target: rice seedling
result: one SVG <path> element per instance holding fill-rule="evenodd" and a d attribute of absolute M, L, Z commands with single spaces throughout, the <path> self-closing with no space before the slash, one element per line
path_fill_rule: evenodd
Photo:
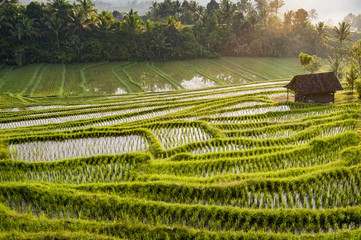
<path fill-rule="evenodd" d="M 129 152 L 143 152 L 147 150 L 149 146 L 148 142 L 144 137 L 133 135 L 128 136 L 112 137 L 87 138 L 79 139 L 70 139 L 63 141 L 25 142 L 27 143 L 11 144 L 10 147 L 10 155 L 12 159 L 28 162 L 36 162 L 43 161 L 47 162 L 51 161 L 55 161 L 63 159 L 86 157 L 98 155 L 114 155 Z"/>

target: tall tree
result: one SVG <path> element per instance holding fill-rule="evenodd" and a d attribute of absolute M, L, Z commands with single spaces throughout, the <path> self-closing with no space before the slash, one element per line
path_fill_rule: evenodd
<path fill-rule="evenodd" d="M 327 27 L 324 22 L 319 22 L 316 26 L 316 30 L 318 35 L 322 41 L 327 41 L 327 37 L 329 37 L 328 31 Z"/>
<path fill-rule="evenodd" d="M 361 40 L 360 40 L 356 42 L 351 49 L 348 54 L 349 64 L 350 62 L 351 66 L 355 66 L 355 67 L 358 71 L 358 75 L 361 76 Z"/>
<path fill-rule="evenodd" d="M 277 17 L 278 15 L 279 9 L 283 7 L 284 5 L 285 7 L 285 3 L 284 0 L 273 0 L 272 2 L 271 0 L 270 6 L 270 10 L 271 8 L 272 12 L 274 12 Z"/>
<path fill-rule="evenodd" d="M 18 0 L 6 0 L 1 2 L 0 7 L 0 29 L 5 28 L 8 33 L 9 33 L 10 29 L 13 29 L 17 23 L 18 20 L 20 16 Z"/>
<path fill-rule="evenodd" d="M 137 15 L 137 12 L 134 12 L 132 8 L 123 18 L 124 22 L 122 25 L 122 30 L 128 34 L 131 38 L 134 38 L 140 31 L 142 23 L 142 19 Z"/>
<path fill-rule="evenodd" d="M 268 0 L 255 0 L 256 4 L 256 8 L 261 19 L 265 27 L 268 18 L 269 12 L 269 7 Z"/>
<path fill-rule="evenodd" d="M 51 18 L 46 21 L 46 24 L 49 30 L 54 34 L 55 34 L 55 37 L 57 49 L 60 49 L 60 35 L 65 26 L 64 27 L 64 23 L 62 19 L 55 15 L 54 14 Z"/>
<path fill-rule="evenodd" d="M 152 47 L 155 49 L 156 53 L 156 54 L 159 59 L 162 58 L 162 54 L 169 49 L 171 45 L 167 42 L 167 38 L 162 31 L 160 34 L 158 34 L 154 35 L 152 40 L 151 43 Z"/>
<path fill-rule="evenodd" d="M 109 39 L 111 35 L 110 34 L 115 32 L 117 26 L 114 20 L 113 14 L 110 13 L 106 11 L 101 11 L 103 12 L 99 14 L 97 19 L 95 22 L 95 28 L 100 34 L 100 40 L 102 44 L 103 48 L 106 44 L 106 41 L 109 36 Z"/>
<path fill-rule="evenodd" d="M 15 30 L 12 33 L 15 38 L 15 36 L 19 39 L 17 40 L 21 40 L 25 37 L 28 40 L 33 39 L 31 38 L 39 36 L 39 29 L 37 29 L 34 25 L 34 20 L 27 18 L 23 18 L 25 19 L 20 19 L 16 26 Z"/>
<path fill-rule="evenodd" d="M 142 20 L 137 14 L 137 12 L 133 12 L 133 9 L 131 9 L 124 17 L 124 22 L 122 25 L 122 31 L 126 33 L 130 40 L 132 49 L 130 49 L 131 56 L 134 57 L 136 49 L 136 36 L 140 33 L 142 25 Z"/>
<path fill-rule="evenodd" d="M 249 0 L 241 0 L 241 1 L 237 3 L 237 5 L 239 9 L 244 14 L 248 14 L 253 8 L 252 2 Z"/>
<path fill-rule="evenodd" d="M 311 9 L 311 11 L 310 9 L 308 13 L 309 15 L 310 20 L 311 18 L 311 21 L 317 20 L 318 18 L 318 13 L 316 9 Z"/>
<path fill-rule="evenodd" d="M 351 66 L 350 70 L 346 74 L 346 81 L 350 88 L 352 93 L 353 93 L 355 81 L 357 80 L 359 76 L 358 77 L 358 72 L 355 66 Z"/>
<path fill-rule="evenodd" d="M 89 29 L 90 20 L 87 18 L 85 12 L 78 8 L 76 8 L 72 10 L 70 16 L 69 14 L 70 21 L 69 25 L 70 25 L 72 30 L 72 34 L 75 34 L 80 35 L 81 32 L 85 29 Z"/>
<path fill-rule="evenodd" d="M 336 25 L 333 29 L 334 33 L 335 31 L 336 36 L 335 36 L 338 41 L 338 45 L 340 49 L 341 48 L 344 41 L 349 39 L 351 36 L 351 29 L 350 31 L 351 25 L 343 21 L 341 24 L 340 22 L 337 28 Z"/>
<path fill-rule="evenodd" d="M 307 23 L 309 16 L 308 17 L 308 12 L 306 10 L 302 9 L 298 9 L 295 13 L 294 18 L 294 25 L 298 26 L 301 25 L 305 25 Z"/>
<path fill-rule="evenodd" d="M 287 30 L 285 31 L 290 31 L 292 26 L 292 21 L 294 17 L 294 12 L 291 10 L 284 13 L 284 28 Z"/>
<path fill-rule="evenodd" d="M 219 23 L 224 24 L 227 30 L 229 29 L 232 18 L 236 10 L 236 6 L 229 0 L 222 0 L 220 9 L 216 12 L 216 14 L 219 20 Z"/>
<path fill-rule="evenodd" d="M 208 14 L 212 14 L 220 8 L 219 4 L 215 1 L 217 0 L 211 0 L 207 5 L 206 10 Z"/>
<path fill-rule="evenodd" d="M 70 13 L 70 12 L 73 7 L 69 2 L 70 1 L 62 0 L 52 0 L 54 1 L 50 3 L 51 10 L 55 12 L 56 15 L 64 21 L 66 21 L 66 18 L 67 20 Z"/>
<path fill-rule="evenodd" d="M 89 15 L 97 13 L 97 9 L 96 11 L 95 6 L 91 1 L 92 0 L 77 0 L 78 5 L 80 9 L 87 18 L 88 18 Z"/>

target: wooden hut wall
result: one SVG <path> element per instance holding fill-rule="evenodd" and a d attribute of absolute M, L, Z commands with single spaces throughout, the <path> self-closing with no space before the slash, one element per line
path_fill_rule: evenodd
<path fill-rule="evenodd" d="M 325 103 L 334 102 L 334 94 L 332 93 L 326 93 L 326 94 L 308 95 L 297 95 L 297 98 L 294 100 L 297 102 L 304 102 L 321 103 Z"/>

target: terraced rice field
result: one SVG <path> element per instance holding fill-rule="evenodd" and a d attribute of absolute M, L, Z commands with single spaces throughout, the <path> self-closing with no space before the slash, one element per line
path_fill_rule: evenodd
<path fill-rule="evenodd" d="M 19 68 L 15 67 L 1 66 L 0 71 L 0 93 L 9 93 L 17 96 L 30 97 L 56 96 L 60 97 L 100 95 L 108 94 L 115 95 L 120 95 L 128 93 L 161 92 L 188 89 L 196 89 L 220 86 L 218 85 L 240 84 L 279 79 L 288 80 L 295 75 L 304 73 L 297 58 L 280 59 L 274 58 L 219 58 L 217 59 L 200 59 L 184 61 L 162 62 L 111 62 L 68 64 L 32 64 Z"/>
<path fill-rule="evenodd" d="M 42 99 L 10 95 L 3 96 L 0 102 L 0 238 L 30 239 L 38 237 L 80 239 L 301 239 L 305 238 L 330 239 L 361 239 L 361 161 L 360 138 L 357 134 L 359 121 L 360 105 L 356 102 L 332 104 L 309 104 L 274 101 L 280 97 L 285 98 L 284 80 L 212 87 L 207 89 L 91 97 L 47 98 Z M 109 81 L 120 86 L 127 86 L 129 90 L 148 90 L 136 77 L 136 72 L 118 63 L 107 65 Z M 182 89 L 182 83 L 164 64 L 144 65 L 150 72 L 154 68 L 170 77 L 157 76 L 175 89 Z M 79 89 L 91 89 L 95 80 L 89 68 L 79 66 L 87 80 L 79 85 Z M 234 72 L 238 63 L 226 65 L 233 82 L 239 75 Z M 200 62 L 188 61 L 183 66 L 193 64 L 202 71 L 208 71 Z M 280 66 L 285 62 L 265 63 L 264 67 Z M 270 77 L 286 77 L 286 75 L 268 72 Z M 217 64 L 223 61 L 228 63 L 230 59 L 217 59 Z M 33 95 L 44 91 L 34 88 Z M 108 91 L 105 83 L 99 91 Z M 37 65 L 38 69 L 54 67 Z M 269 77 L 258 73 L 260 79 Z M 42 76 L 49 76 L 45 69 Z M 65 76 L 64 87 L 69 79 Z"/>

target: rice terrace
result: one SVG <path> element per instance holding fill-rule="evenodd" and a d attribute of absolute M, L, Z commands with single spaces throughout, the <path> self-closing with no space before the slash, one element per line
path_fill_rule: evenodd
<path fill-rule="evenodd" d="M 80 0 L 71 3 L 61 0 L 19 3 L 15 0 L 0 0 L 0 239 L 192 239 L 196 240 L 277 239 L 361 239 L 361 29 L 361 15 L 349 13 L 338 25 L 319 21 L 316 9 L 279 11 L 283 7 L 293 8 L 293 0 L 219 1 L 211 0 L 205 7 L 195 2 L 166 0 L 151 3 L 147 13 L 121 12 L 114 3 L 102 6 L 108 2 Z M 351 3 L 343 3 L 349 9 L 356 9 Z"/>
<path fill-rule="evenodd" d="M 46 69 L 62 69 L 62 65 L 38 65 L 15 69 L 3 68 L 2 91 L 6 89 L 11 78 L 18 80 L 10 92 L 1 96 L 1 121 L 2 155 L 7 156 L 0 163 L 1 221 L 2 237 L 31 238 L 37 233 L 46 236 L 64 235 L 76 238 L 111 238 L 158 239 L 195 238 L 199 239 L 274 238 L 317 236 L 333 238 L 359 236 L 361 227 L 360 192 L 359 139 L 357 135 L 359 104 L 355 102 L 344 102 L 333 104 L 311 104 L 286 101 L 286 89 L 282 88 L 300 67 L 296 67 L 297 59 L 221 59 L 215 60 L 196 60 L 190 69 L 186 63 L 178 68 L 164 63 L 136 63 L 143 67 L 136 69 L 159 80 L 152 85 L 160 87 L 161 80 L 170 87 L 182 85 L 180 79 L 200 79 L 211 87 L 199 89 L 147 93 L 128 65 L 133 63 L 110 63 L 101 65 L 111 73 L 97 82 L 92 81 L 98 66 L 76 67 L 62 74 L 56 74 Z M 112 93 L 106 87 L 112 83 L 112 89 L 133 90 L 137 93 L 114 95 L 92 95 L 83 89 L 90 85 L 106 93 Z M 74 78 L 60 79 L 66 75 L 84 77 L 74 97 L 68 90 Z M 41 76 L 38 81 L 48 80 L 47 86 L 26 83 L 37 74 Z M 253 62 L 253 70 L 246 70 L 241 61 Z M 63 93 L 56 97 L 45 96 L 54 93 Z M 216 77 L 211 70 L 221 73 Z M 113 68 L 117 74 L 110 76 Z M 216 60 L 215 66 L 208 66 Z M 256 69 L 266 69 L 265 73 Z"/>

